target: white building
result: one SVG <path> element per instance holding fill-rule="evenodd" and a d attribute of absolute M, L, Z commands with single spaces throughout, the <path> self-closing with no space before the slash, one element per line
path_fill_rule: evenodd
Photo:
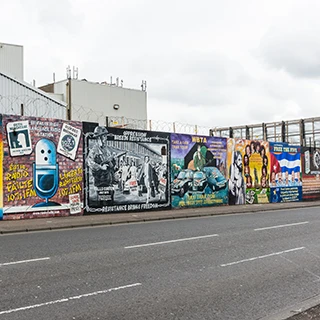
<path fill-rule="evenodd" d="M 133 119 L 138 119 L 145 123 L 144 127 L 147 127 L 147 93 L 143 85 L 141 90 L 124 88 L 118 84 L 98 83 L 90 82 L 86 80 L 68 79 L 52 83 L 39 88 L 52 95 L 56 98 L 64 101 L 71 106 L 69 116 L 71 120 L 87 121 L 92 122 L 98 122 L 102 125 L 117 126 L 123 126 L 129 128 L 133 128 L 137 127 L 142 128 L 141 123 L 135 127 Z"/>
<path fill-rule="evenodd" d="M 7 74 L 12 77 L 19 80 L 23 80 L 24 75 L 23 54 L 23 46 L 4 43 L 0 43 L 0 72 Z"/>
<path fill-rule="evenodd" d="M 67 119 L 67 104 L 62 101 L 57 100 L 40 90 L 21 80 L 16 79 L 13 77 L 0 71 L 0 114 L 10 114 L 41 117 L 50 118 Z"/>

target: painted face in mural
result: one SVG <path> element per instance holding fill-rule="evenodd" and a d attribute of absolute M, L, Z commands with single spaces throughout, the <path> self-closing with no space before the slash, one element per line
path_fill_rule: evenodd
<path fill-rule="evenodd" d="M 250 145 L 246 145 L 245 151 L 246 149 L 246 154 L 249 158 L 251 154 L 250 148 Z"/>
<path fill-rule="evenodd" d="M 261 146 L 260 150 L 260 154 L 263 159 L 265 156 L 265 147 L 263 146 Z"/>
<path fill-rule="evenodd" d="M 267 181 L 265 176 L 262 176 L 261 181 L 261 185 L 262 187 L 266 187 L 267 185 Z"/>
<path fill-rule="evenodd" d="M 268 160 L 267 156 L 264 156 L 263 159 L 263 165 L 267 167 L 268 165 Z"/>
<path fill-rule="evenodd" d="M 238 153 L 238 155 L 236 157 L 236 162 L 235 160 L 236 165 L 241 172 L 242 170 L 242 158 L 240 153 Z"/>
<path fill-rule="evenodd" d="M 248 166 L 249 164 L 249 158 L 247 154 L 245 154 L 244 157 L 244 166 Z"/>
<path fill-rule="evenodd" d="M 98 143 L 100 147 L 105 147 L 107 142 L 107 135 L 103 135 L 98 138 Z"/>
<path fill-rule="evenodd" d="M 257 141 L 256 144 L 255 148 L 257 153 L 260 153 L 260 150 L 261 146 L 259 141 Z"/>
<path fill-rule="evenodd" d="M 276 173 L 273 171 L 271 174 L 271 182 L 274 183 L 276 182 Z"/>
<path fill-rule="evenodd" d="M 250 144 L 251 150 L 251 154 L 255 153 L 256 149 L 255 151 L 255 144 L 253 140 Z"/>
<path fill-rule="evenodd" d="M 267 170 L 266 166 L 263 166 L 262 169 L 262 176 L 266 176 L 267 174 Z"/>

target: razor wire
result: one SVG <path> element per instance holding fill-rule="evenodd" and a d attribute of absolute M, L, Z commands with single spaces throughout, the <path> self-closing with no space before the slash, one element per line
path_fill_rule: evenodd
<path fill-rule="evenodd" d="M 38 98 L 27 95 L 20 95 L 4 96 L 0 94 L 0 112 L 3 114 L 8 114 L 26 116 L 31 116 L 44 118 L 67 119 L 67 109 L 64 105 L 49 99 L 36 97 Z"/>

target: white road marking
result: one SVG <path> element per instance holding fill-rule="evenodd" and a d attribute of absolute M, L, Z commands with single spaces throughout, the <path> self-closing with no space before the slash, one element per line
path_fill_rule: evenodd
<path fill-rule="evenodd" d="M 33 309 L 50 305 L 67 302 L 73 300 L 81 299 L 81 298 L 93 296 L 101 294 L 109 293 L 110 292 L 133 287 L 140 286 L 143 284 L 139 283 L 133 283 L 135 284 L 131 284 L 114 288 L 111 288 L 106 290 L 98 291 L 94 292 L 66 298 L 61 299 L 47 302 L 28 306 L 2 311 L 0 311 L 0 315 L 5 314 Z"/>
<path fill-rule="evenodd" d="M 25 260 L 18 261 L 5 263 L 0 263 L 0 267 L 3 266 L 5 266 L 17 264 L 27 263 L 39 261 L 48 260 L 51 258 L 49 257 L 45 257 L 43 258 L 39 258 L 35 259 Z"/>
<path fill-rule="evenodd" d="M 266 227 L 254 229 L 254 231 L 258 231 L 272 229 L 287 227 L 301 225 L 310 223 L 308 222 L 310 221 L 306 221 L 302 222 L 289 224 L 279 225 L 268 227 Z"/>
<path fill-rule="evenodd" d="M 280 255 L 286 253 L 292 252 L 300 250 L 305 249 L 305 247 L 299 247 L 301 248 L 296 248 L 283 251 L 273 253 L 265 255 L 255 257 L 238 261 L 233 262 L 219 265 L 222 267 L 231 266 L 233 265 L 242 263 L 247 262 L 253 261 L 259 259 L 261 259 L 273 256 Z"/>
<path fill-rule="evenodd" d="M 217 237 L 219 235 L 217 234 L 211 234 L 213 235 L 197 236 L 199 237 L 184 238 L 172 240 L 165 241 L 152 243 L 138 245 L 128 246 L 124 248 L 127 249 L 143 247 L 149 246 L 160 245 L 165 244 L 178 242 L 195 240 L 207 238 L 213 237 Z"/>

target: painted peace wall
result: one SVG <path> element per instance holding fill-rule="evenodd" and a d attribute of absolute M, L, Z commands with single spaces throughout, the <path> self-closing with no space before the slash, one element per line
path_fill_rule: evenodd
<path fill-rule="evenodd" d="M 303 194 L 302 196 L 303 200 L 307 201 L 318 200 L 320 199 L 320 149 L 311 147 L 302 147 L 301 150 L 302 174 L 302 180 L 303 184 L 302 189 Z"/>
<path fill-rule="evenodd" d="M 228 204 L 228 183 L 226 177 L 227 138 L 204 136 L 197 136 L 173 133 L 171 136 L 171 181 L 172 207 L 176 208 L 181 207 L 196 207 Z"/>
<path fill-rule="evenodd" d="M 301 165 L 301 146 L 292 146 L 286 143 L 274 143 L 270 142 L 270 202 L 286 202 L 301 201 L 302 199 Z"/>
<path fill-rule="evenodd" d="M 79 215 L 83 213 L 83 165 L 82 126 L 81 122 L 65 121 L 57 119 L 50 119 L 9 115 L 2 115 L 3 153 L 3 187 L 3 219 L 18 219 L 39 217 L 62 216 L 73 214 Z"/>
<path fill-rule="evenodd" d="M 270 166 L 269 143 L 265 141 L 261 141 L 240 139 L 237 140 L 228 138 L 228 156 L 227 160 L 228 174 L 227 176 L 229 185 L 229 204 L 232 205 L 262 203 L 269 203 L 269 196 L 270 192 L 269 183 L 269 170 Z"/>
<path fill-rule="evenodd" d="M 171 209 L 171 198 L 169 190 L 170 176 L 169 168 L 170 148 L 170 134 L 168 133 L 102 127 L 94 123 L 83 123 L 83 130 L 85 134 L 84 156 L 85 172 L 85 208 L 87 213 L 105 213 L 135 211 L 144 210 Z"/>

